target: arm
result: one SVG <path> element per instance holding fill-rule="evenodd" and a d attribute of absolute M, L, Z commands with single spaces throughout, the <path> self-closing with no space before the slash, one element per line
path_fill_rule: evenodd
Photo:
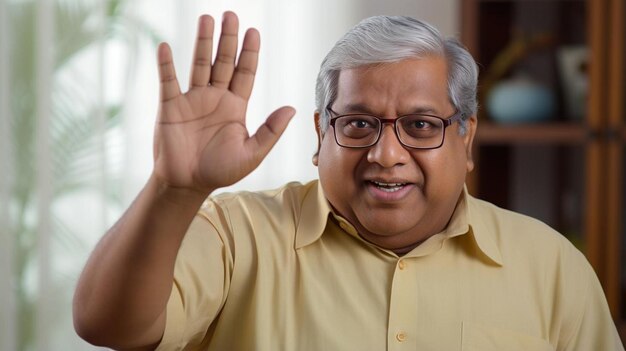
<path fill-rule="evenodd" d="M 213 19 L 207 15 L 200 18 L 189 90 L 182 95 L 177 81 L 170 50 L 167 44 L 160 44 L 158 51 L 158 58 L 161 87 L 159 112 L 155 130 L 154 153 L 154 169 L 147 183 L 130 207 L 120 219 L 104 236 L 91 255 L 79 280 L 74 298 L 74 324 L 79 335 L 91 343 L 121 349 L 152 349 L 160 342 L 165 326 L 165 312 L 172 285 L 176 255 L 186 231 L 204 199 L 214 190 L 237 182 L 257 167 L 281 135 L 294 113 L 293 109 L 285 107 L 273 112 L 253 136 L 249 136 L 245 124 L 245 114 L 255 75 L 260 41 L 258 32 L 252 29 L 247 31 L 238 61 L 236 65 L 238 20 L 234 13 L 225 13 L 216 58 L 212 63 Z"/>
<path fill-rule="evenodd" d="M 624 349 L 611 314 L 601 285 L 593 269 L 585 260 L 582 269 L 576 272 L 578 280 L 585 290 L 585 294 L 581 294 L 580 299 L 576 305 L 571 307 L 571 310 L 579 311 L 579 317 L 571 321 L 574 326 L 568 332 L 568 338 L 563 346 L 559 345 L 558 350 L 577 351 L 592 350 L 623 351 Z"/>

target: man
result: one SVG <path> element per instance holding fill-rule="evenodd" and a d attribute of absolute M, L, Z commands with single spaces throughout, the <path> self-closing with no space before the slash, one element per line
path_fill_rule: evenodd
<path fill-rule="evenodd" d="M 276 110 L 252 137 L 245 129 L 246 104 L 251 93 L 259 48 L 259 33 L 248 29 L 237 61 L 237 22 L 234 13 L 225 13 L 216 58 L 212 63 L 213 18 L 201 16 L 189 90 L 181 94 L 168 45 L 158 47 L 161 100 L 155 134 L 154 170 L 146 186 L 122 218 L 109 231 L 94 250 L 79 281 L 73 306 L 77 333 L 90 342 L 119 349 L 148 350 L 522 350 L 623 350 L 595 274 L 580 252 L 546 225 L 470 197 L 464 189 L 465 176 L 473 167 L 471 148 L 476 129 L 476 65 L 465 49 L 453 39 L 443 39 L 432 26 L 406 17 L 374 17 L 361 22 L 340 40 L 323 61 L 317 83 L 316 129 L 320 147 L 313 161 L 319 168 L 319 180 L 303 185 L 293 183 L 275 191 L 223 195 L 205 200 L 215 190 L 239 181 L 259 164 L 285 129 L 295 110 L 287 106 Z"/>

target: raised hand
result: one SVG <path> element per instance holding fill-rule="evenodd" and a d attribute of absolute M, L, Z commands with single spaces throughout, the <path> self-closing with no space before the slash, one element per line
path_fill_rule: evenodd
<path fill-rule="evenodd" d="M 215 60 L 212 61 L 214 19 L 207 15 L 200 16 L 196 45 L 191 73 L 189 90 L 183 94 L 179 87 L 169 46 L 163 42 L 158 49 L 158 57 L 160 81 L 160 105 L 154 140 L 154 175 L 158 181 L 168 186 L 198 190 L 208 192 L 237 182 L 256 168 L 274 145 L 295 113 L 292 107 L 283 107 L 273 112 L 252 136 L 248 135 L 245 119 L 248 101 L 251 94 L 258 61 L 260 39 L 258 31 L 250 29 L 246 32 L 240 54 L 237 61 L 238 19 L 234 13 L 226 12 L 223 17 L 222 28 Z"/>

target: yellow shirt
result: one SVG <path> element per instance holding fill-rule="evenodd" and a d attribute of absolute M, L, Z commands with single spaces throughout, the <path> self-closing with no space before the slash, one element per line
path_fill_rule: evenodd
<path fill-rule="evenodd" d="M 177 258 L 174 283 L 167 309 L 166 329 L 159 350 L 457 350 L 461 351 L 570 350 L 623 350 L 602 291 L 594 272 L 582 254 L 560 235 L 541 222 L 494 206 L 463 193 L 447 229 L 435 235 L 402 257 L 363 241 L 349 223 L 333 214 L 318 182 L 302 185 L 293 183 L 275 191 L 221 195 L 205 203 L 190 227 Z"/>

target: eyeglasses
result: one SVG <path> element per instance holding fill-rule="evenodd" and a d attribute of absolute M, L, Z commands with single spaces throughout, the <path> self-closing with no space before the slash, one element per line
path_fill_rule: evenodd
<path fill-rule="evenodd" d="M 393 124 L 396 135 L 403 146 L 416 149 L 433 149 L 441 147 L 444 142 L 446 128 L 456 122 L 462 119 L 462 113 L 458 112 L 446 119 L 431 115 L 423 114 L 411 114 L 400 116 L 395 119 L 385 119 L 372 115 L 360 113 L 339 115 L 331 109 L 326 108 L 331 114 L 338 115 L 330 119 L 330 124 L 333 128 L 336 142 L 339 146 L 350 148 L 366 148 L 375 145 L 380 138 L 383 123 Z"/>

